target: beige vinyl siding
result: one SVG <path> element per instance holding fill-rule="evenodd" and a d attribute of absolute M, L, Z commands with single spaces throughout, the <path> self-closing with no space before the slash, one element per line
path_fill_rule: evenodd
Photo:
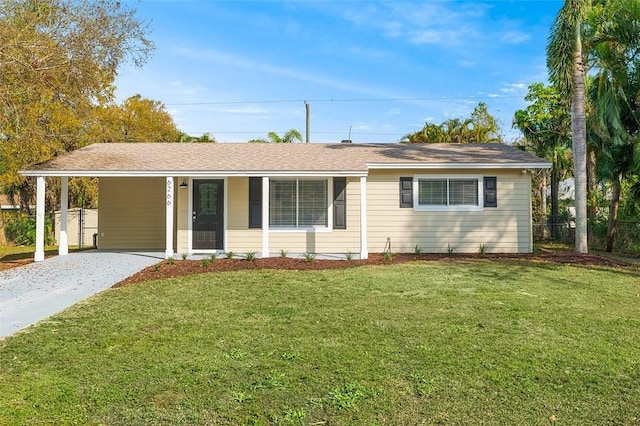
<path fill-rule="evenodd" d="M 227 239 L 226 244 L 227 250 L 239 253 L 255 252 L 260 253 L 262 249 L 262 229 L 249 229 L 249 197 L 248 193 L 249 185 L 249 178 L 245 177 L 231 177 L 227 179 L 227 213 Z"/>
<path fill-rule="evenodd" d="M 188 253 L 188 233 L 189 221 L 191 220 L 188 203 L 189 201 L 189 188 L 181 188 L 180 185 L 183 181 L 188 182 L 186 177 L 176 178 L 174 187 L 176 188 L 175 196 L 176 202 L 176 212 L 174 219 L 176 226 L 176 250 L 178 254 Z"/>
<path fill-rule="evenodd" d="M 166 241 L 165 222 L 165 178 L 99 178 L 99 184 L 100 204 L 98 222 L 98 247 L 102 249 L 129 249 L 152 250 L 164 250 Z"/>
<path fill-rule="evenodd" d="M 453 172 L 448 170 L 428 171 L 421 170 L 391 171 L 374 170 L 369 175 L 367 184 L 368 222 L 368 250 L 373 253 L 384 251 L 388 238 L 393 252 L 413 252 L 417 244 L 424 252 L 447 252 L 449 246 L 457 252 L 478 252 L 482 243 L 487 247 L 488 252 L 531 252 L 531 243 L 530 176 L 522 174 L 520 170 L 510 171 L 489 170 L 481 171 L 461 170 Z M 430 174 L 438 175 L 479 174 L 486 176 L 497 176 L 497 208 L 485 208 L 481 211 L 416 211 L 411 208 L 399 208 L 399 178 L 403 176 L 426 175 Z"/>
<path fill-rule="evenodd" d="M 347 178 L 347 229 L 314 232 L 301 230 L 269 231 L 269 240 L 270 254 L 276 256 L 283 250 L 292 253 L 345 253 L 349 251 L 357 254 L 360 250 L 360 194 L 358 178 Z M 227 178 L 227 250 L 238 253 L 255 252 L 261 253 L 262 249 L 263 229 L 249 229 L 248 207 L 249 195 L 248 197 L 249 180 L 245 177 Z"/>
<path fill-rule="evenodd" d="M 334 229 L 329 231 L 321 230 L 315 231 L 309 230 L 273 230 L 269 232 L 269 245 L 271 254 L 276 255 L 281 250 L 285 250 L 290 253 L 330 253 L 335 254 L 351 252 L 357 255 L 360 251 L 360 185 L 359 178 L 347 178 L 346 194 L 347 222 L 347 230 Z M 333 205 L 331 205 L 330 214 L 333 215 Z"/>

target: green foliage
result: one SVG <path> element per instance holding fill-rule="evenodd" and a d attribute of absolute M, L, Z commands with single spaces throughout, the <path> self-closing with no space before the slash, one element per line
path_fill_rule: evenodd
<path fill-rule="evenodd" d="M 417 243 L 414 248 L 414 253 L 415 255 L 419 255 L 422 254 L 422 247 L 421 249 Z"/>
<path fill-rule="evenodd" d="M 390 250 L 385 250 L 383 253 L 384 258 L 389 261 L 391 261 L 392 260 L 394 255 L 393 254 Z"/>
<path fill-rule="evenodd" d="M 273 143 L 287 143 L 302 142 L 302 136 L 299 131 L 294 129 L 290 129 L 281 137 L 275 132 L 269 132 L 268 135 L 269 141 Z M 257 140 L 253 140 L 253 142 L 257 142 Z"/>
<path fill-rule="evenodd" d="M 346 259 L 349 261 L 351 261 L 353 259 L 354 253 L 349 250 L 348 249 L 345 255 Z"/>
<path fill-rule="evenodd" d="M 306 262 L 313 262 L 315 259 L 315 254 L 311 253 L 305 253 L 304 256 Z"/>
<path fill-rule="evenodd" d="M 172 265 L 175 263 L 175 259 L 173 257 L 169 257 L 167 260 L 167 264 Z"/>
<path fill-rule="evenodd" d="M 479 251 L 478 251 L 480 255 L 486 255 L 487 251 L 488 251 L 488 247 L 483 243 L 479 245 Z"/>
<path fill-rule="evenodd" d="M 455 252 L 455 246 L 452 246 L 449 242 L 447 246 L 447 251 L 448 255 L 453 255 Z"/>
<path fill-rule="evenodd" d="M 426 122 L 424 127 L 420 131 L 408 134 L 402 137 L 400 142 L 411 143 L 490 143 L 503 142 L 500 127 L 497 121 L 488 111 L 488 107 L 484 102 L 480 102 L 474 109 L 470 117 L 465 119 L 455 118 L 447 120 L 438 125 Z"/>
<path fill-rule="evenodd" d="M 216 260 L 217 259 L 217 255 L 216 253 L 212 253 L 210 256 L 210 259 L 212 262 Z"/>
<path fill-rule="evenodd" d="M 211 263 L 211 259 L 207 258 L 204 258 L 203 260 L 202 258 L 201 265 L 204 269 L 205 268 L 209 267 Z"/>
<path fill-rule="evenodd" d="M 17 245 L 35 245 L 36 241 L 36 218 L 32 216 L 18 215 L 10 218 L 6 217 L 3 219 L 5 223 L 4 230 L 7 241 Z M 54 242 L 52 221 L 49 217 L 45 217 L 44 236 L 45 245 L 49 245 Z"/>
<path fill-rule="evenodd" d="M 182 260 L 186 260 L 188 257 L 188 253 L 182 253 L 181 256 Z"/>
<path fill-rule="evenodd" d="M 234 255 L 234 252 L 232 251 L 227 251 L 225 255 L 227 259 L 233 259 Z"/>
<path fill-rule="evenodd" d="M 163 266 L 159 263 L 157 264 L 155 264 L 154 267 L 154 271 L 156 271 L 156 272 L 161 270 L 161 266 Z"/>
<path fill-rule="evenodd" d="M 280 257 L 284 258 L 287 257 L 288 252 L 286 250 L 282 249 L 280 249 Z"/>
<path fill-rule="evenodd" d="M 245 260 L 248 261 L 254 261 L 256 258 L 256 252 L 247 252 L 245 256 Z"/>

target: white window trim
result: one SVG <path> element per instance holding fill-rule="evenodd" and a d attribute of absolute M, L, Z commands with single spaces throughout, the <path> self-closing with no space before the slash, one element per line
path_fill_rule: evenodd
<path fill-rule="evenodd" d="M 460 174 L 438 175 L 426 174 L 428 175 L 414 175 L 412 188 L 413 194 L 413 199 L 414 211 L 441 211 L 445 212 L 458 211 L 484 211 L 484 190 L 483 175 L 469 174 Z M 477 179 L 478 185 L 478 206 L 460 205 L 448 205 L 444 206 L 438 205 L 419 205 L 419 180 L 428 180 L 429 179 L 466 180 L 473 179 Z"/>
<path fill-rule="evenodd" d="M 327 181 L 327 226 L 313 226 L 291 227 L 272 227 L 270 224 L 270 198 L 267 202 L 268 212 L 267 216 L 268 220 L 267 225 L 269 232 L 274 233 L 296 233 L 319 232 L 331 232 L 333 229 L 333 177 L 328 178 L 324 177 L 279 177 L 275 178 L 269 178 L 269 185 L 272 180 L 295 180 L 297 185 L 300 180 L 309 181 L 307 180 Z M 298 199 L 296 199 L 296 208 L 298 208 Z"/>

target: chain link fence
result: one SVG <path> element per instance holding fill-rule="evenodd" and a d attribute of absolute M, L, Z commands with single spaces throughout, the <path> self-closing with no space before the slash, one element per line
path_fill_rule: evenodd
<path fill-rule="evenodd" d="M 554 224 L 533 224 L 533 238 L 534 244 L 542 244 L 555 243 L 564 244 L 572 246 L 575 245 L 575 228 L 568 223 Z M 640 222 L 620 221 L 616 221 L 616 232 L 613 249 L 618 252 L 636 254 L 640 254 Z M 589 225 L 588 230 L 588 236 L 589 246 L 598 249 L 604 249 L 607 229 L 607 222 Z"/>

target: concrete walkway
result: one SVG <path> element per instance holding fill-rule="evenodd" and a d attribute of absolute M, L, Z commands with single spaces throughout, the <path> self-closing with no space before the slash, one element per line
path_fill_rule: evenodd
<path fill-rule="evenodd" d="M 0 339 L 8 336 L 56 313 L 77 302 L 111 287 L 116 283 L 144 268 L 160 262 L 164 257 L 162 253 L 130 252 L 111 252 L 90 250 L 49 258 L 41 262 L 34 263 L 0 272 Z"/>

